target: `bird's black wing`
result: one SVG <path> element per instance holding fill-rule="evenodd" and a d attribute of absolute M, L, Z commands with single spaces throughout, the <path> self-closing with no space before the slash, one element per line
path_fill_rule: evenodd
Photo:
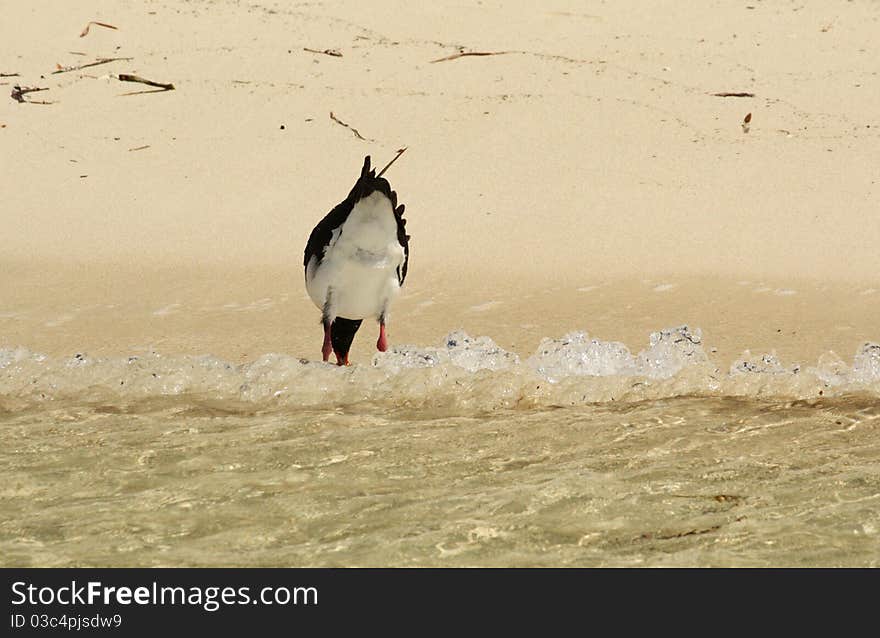
<path fill-rule="evenodd" d="M 304 253 L 304 269 L 314 255 L 318 258 L 318 264 L 322 260 L 326 249 L 331 240 L 333 231 L 341 226 L 346 221 L 354 206 L 354 202 L 346 199 L 331 210 L 315 227 L 310 234 Z"/>
<path fill-rule="evenodd" d="M 399 284 L 402 285 L 406 277 L 408 268 L 409 252 L 409 244 L 410 236 L 405 231 L 406 221 L 403 216 L 405 205 L 401 204 L 400 206 L 394 208 L 394 212 L 397 223 L 397 237 L 400 244 L 404 249 L 404 260 L 402 265 L 398 268 L 397 273 Z M 393 206 L 396 202 L 396 192 L 392 201 Z"/>

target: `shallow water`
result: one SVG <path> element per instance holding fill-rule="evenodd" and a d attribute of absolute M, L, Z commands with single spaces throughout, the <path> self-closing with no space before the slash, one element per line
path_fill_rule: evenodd
<path fill-rule="evenodd" d="M 486 340 L 453 333 L 437 348 L 403 347 L 376 357 L 372 365 L 342 369 L 274 354 L 240 367 L 208 357 L 158 357 L 54 360 L 19 349 L 0 356 L 0 432 L 0 555 L 3 565 L 481 566 L 774 565 L 876 566 L 880 561 L 880 374 L 873 345 L 861 349 L 850 364 L 831 357 L 809 369 L 791 369 L 770 357 L 743 357 L 722 369 L 701 350 L 699 332 L 681 328 L 655 333 L 648 348 L 636 355 L 577 334 L 546 342 L 526 361 Z"/>

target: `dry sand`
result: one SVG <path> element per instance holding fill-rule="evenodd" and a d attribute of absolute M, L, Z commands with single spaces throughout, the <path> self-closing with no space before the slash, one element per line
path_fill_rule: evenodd
<path fill-rule="evenodd" d="M 382 3 L 332 2 L 309 4 L 171 0 L 141 3 L 37 1 L 10 3 L 0 26 L 0 74 L 5 94 L 16 84 L 49 88 L 25 97 L 49 105 L 0 100 L 0 142 L 5 151 L 0 172 L 0 347 L 21 345 L 48 354 L 166 352 L 213 353 L 239 362 L 273 350 L 314 358 L 321 348 L 318 312 L 304 295 L 300 252 L 314 223 L 347 194 L 367 153 L 382 165 L 402 145 L 410 148 L 388 175 L 406 206 L 412 240 L 411 273 L 390 325 L 392 341 L 431 343 L 458 326 L 528 355 L 542 338 L 578 329 L 640 349 L 652 330 L 683 323 L 702 327 L 707 345 L 729 360 L 746 347 L 809 363 L 829 348 L 848 358 L 862 341 L 880 339 L 880 81 L 875 42 L 880 20 L 877 2 L 830 2 L 600 3 Z M 176 85 L 165 93 L 117 80 L 121 72 Z M 374 333 L 356 339 L 353 360 L 369 360 Z M 105 57 L 132 58 L 65 73 L 51 71 Z M 503 53 L 430 62 L 464 50 Z M 93 25 L 85 38 L 78 34 L 90 20 L 114 24 L 117 31 Z M 365 141 L 330 118 L 330 112 L 359 131 Z M 724 91 L 755 93 L 753 98 L 713 96 Z M 335 49 L 342 57 L 304 51 Z M 752 112 L 749 132 L 740 124 Z"/>

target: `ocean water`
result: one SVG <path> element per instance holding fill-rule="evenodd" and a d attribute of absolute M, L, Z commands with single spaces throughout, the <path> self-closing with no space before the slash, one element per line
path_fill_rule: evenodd
<path fill-rule="evenodd" d="M 635 354 L 619 343 L 598 341 L 581 332 L 544 340 L 529 357 L 501 349 L 491 339 L 453 332 L 435 347 L 401 346 L 375 356 L 371 364 L 340 367 L 274 353 L 239 366 L 211 356 L 47 357 L 21 348 L 0 350 L 0 563 L 5 566 L 872 566 L 880 564 L 880 345 L 866 342 L 848 361 L 830 353 L 810 365 L 787 364 L 771 354 L 744 353 L 733 362 L 720 362 L 704 350 L 700 330 L 681 326 L 652 333 L 645 349 Z"/>

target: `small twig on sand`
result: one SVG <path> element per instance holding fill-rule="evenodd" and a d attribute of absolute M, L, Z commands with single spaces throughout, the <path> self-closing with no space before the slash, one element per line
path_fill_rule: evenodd
<path fill-rule="evenodd" d="M 87 35 L 89 31 L 91 25 L 101 26 L 102 27 L 111 29 L 115 30 L 119 29 L 117 27 L 109 24 L 95 21 L 90 21 L 85 27 L 81 33 L 79 37 L 83 37 Z"/>
<path fill-rule="evenodd" d="M 143 150 L 151 147 L 149 146 L 151 145 L 144 145 L 139 147 L 129 148 L 128 150 L 129 152 Z"/>
<path fill-rule="evenodd" d="M 337 50 L 333 49 L 329 49 L 319 50 L 304 47 L 304 51 L 319 54 L 327 55 L 333 57 L 343 57 L 343 54 Z"/>
<path fill-rule="evenodd" d="M 430 61 L 431 64 L 458 59 L 463 57 L 474 56 L 485 56 L 502 55 L 511 53 L 510 51 L 488 52 L 473 51 L 471 52 L 461 52 L 448 56 Z"/>
<path fill-rule="evenodd" d="M 397 153 L 393 159 L 377 174 L 377 178 L 382 176 L 390 167 L 407 149 L 407 147 L 402 147 L 404 148 L 398 149 Z"/>
<path fill-rule="evenodd" d="M 21 74 L 17 73 L 0 73 L 0 78 L 13 77 L 17 77 Z"/>
<path fill-rule="evenodd" d="M 32 101 L 24 98 L 24 96 L 29 93 L 48 90 L 48 87 L 22 87 L 18 85 L 15 85 L 11 93 L 11 98 L 21 103 L 49 104 L 52 102 L 36 101 Z"/>
<path fill-rule="evenodd" d="M 141 78 L 138 76 L 126 74 L 119 74 L 117 78 L 121 81 L 141 83 L 146 85 L 160 88 L 166 91 L 173 90 L 175 89 L 174 85 L 170 83 L 161 83 Z"/>
<path fill-rule="evenodd" d="M 714 96 L 721 97 L 741 97 L 750 98 L 755 97 L 755 93 L 743 92 L 720 92 L 711 94 Z"/>
<path fill-rule="evenodd" d="M 336 117 L 332 111 L 330 113 L 330 118 L 337 123 L 351 130 L 355 136 L 359 139 L 366 141 L 371 141 L 361 135 L 359 131 L 355 128 L 344 122 Z"/>
<path fill-rule="evenodd" d="M 102 58 L 93 62 L 80 65 L 70 66 L 64 67 L 58 64 L 58 67 L 52 74 L 64 73 L 81 69 L 105 64 L 116 61 L 129 61 L 134 58 L 129 57 L 119 57 L 115 58 Z"/>

